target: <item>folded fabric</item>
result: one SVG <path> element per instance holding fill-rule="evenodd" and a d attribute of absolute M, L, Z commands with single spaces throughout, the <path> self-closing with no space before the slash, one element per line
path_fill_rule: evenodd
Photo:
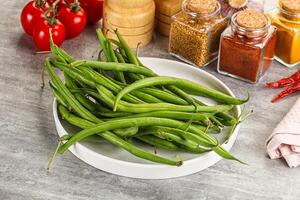
<path fill-rule="evenodd" d="M 267 140 L 266 144 L 267 148 L 267 152 L 271 159 L 277 159 L 283 157 L 286 161 L 289 167 L 297 167 L 300 163 L 300 97 L 295 104 L 283 119 L 273 131 Z"/>

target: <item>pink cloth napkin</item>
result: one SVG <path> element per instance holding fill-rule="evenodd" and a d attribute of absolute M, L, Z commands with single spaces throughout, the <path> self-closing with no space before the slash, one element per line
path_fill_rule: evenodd
<path fill-rule="evenodd" d="M 286 161 L 289 167 L 297 167 L 300 163 L 300 97 L 292 108 L 278 125 L 273 131 L 269 138 L 267 140 L 266 144 L 267 148 L 267 152 L 271 159 L 277 159 L 283 157 Z"/>

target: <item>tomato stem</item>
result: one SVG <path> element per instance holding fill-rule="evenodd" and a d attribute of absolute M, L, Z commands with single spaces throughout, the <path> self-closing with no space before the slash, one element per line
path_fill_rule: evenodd
<path fill-rule="evenodd" d="M 80 6 L 80 2 L 78 0 L 74 0 L 74 3 L 69 4 L 69 8 L 74 12 L 78 12 L 81 8 Z"/>
<path fill-rule="evenodd" d="M 35 2 L 38 7 L 43 8 L 45 7 L 46 1 L 44 0 L 36 0 Z"/>
<path fill-rule="evenodd" d="M 57 15 L 57 5 L 60 1 L 61 0 L 56 0 L 52 5 L 45 13 L 44 15 L 46 20 L 48 21 L 48 23 L 52 25 L 57 23 L 56 17 Z M 53 14 L 53 16 L 52 17 L 48 15 L 52 12 Z"/>

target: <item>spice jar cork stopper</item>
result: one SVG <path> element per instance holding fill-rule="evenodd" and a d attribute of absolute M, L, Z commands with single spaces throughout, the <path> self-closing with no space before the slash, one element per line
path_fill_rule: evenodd
<path fill-rule="evenodd" d="M 231 7 L 237 9 L 243 8 L 244 7 L 248 4 L 248 0 L 228 0 L 228 2 L 230 6 Z"/>
<path fill-rule="evenodd" d="M 187 4 L 187 7 L 190 11 L 201 14 L 209 14 L 213 13 L 216 9 L 217 5 L 217 0 L 189 0 Z"/>
<path fill-rule="evenodd" d="M 266 16 L 262 13 L 261 12 L 250 9 L 245 9 L 247 10 L 240 11 L 237 15 L 236 19 L 236 23 L 240 26 L 246 28 L 257 29 L 265 27 L 267 25 L 267 21 Z"/>
<path fill-rule="evenodd" d="M 285 10 L 292 12 L 300 12 L 300 0 L 281 0 L 280 3 L 282 8 Z"/>

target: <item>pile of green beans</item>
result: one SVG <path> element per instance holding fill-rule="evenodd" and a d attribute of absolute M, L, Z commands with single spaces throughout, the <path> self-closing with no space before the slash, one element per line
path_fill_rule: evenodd
<path fill-rule="evenodd" d="M 164 149 L 169 151 L 188 152 L 196 154 L 203 154 L 212 150 L 225 159 L 240 161 L 221 146 L 221 143 L 212 135 L 219 133 L 224 126 L 235 127 L 239 120 L 229 114 L 234 106 L 246 103 L 249 98 L 245 100 L 235 98 L 215 90 L 187 80 L 171 77 L 165 77 L 159 76 L 141 63 L 137 56 L 129 47 L 120 34 L 116 30 L 117 40 L 107 39 L 98 28 L 97 35 L 102 49 L 99 53 L 98 60 L 77 60 L 62 49 L 56 46 L 50 38 L 52 57 L 45 60 L 44 66 L 48 73 L 51 90 L 58 103 L 58 110 L 62 118 L 71 124 L 82 129 L 78 133 L 67 135 L 62 137 L 63 144 L 59 146 L 58 152 L 62 154 L 72 145 L 87 138 L 94 140 L 105 140 L 121 148 L 138 157 L 154 162 L 177 166 L 181 165 L 185 161 L 162 157 L 156 153 L 158 149 Z M 191 96 L 190 93 L 212 99 L 220 103 L 220 105 L 208 106 Z M 142 143 L 154 147 L 155 151 L 151 152 L 144 150 L 138 143 Z M 64 81 L 60 79 L 54 68 L 58 69 L 63 72 Z"/>

